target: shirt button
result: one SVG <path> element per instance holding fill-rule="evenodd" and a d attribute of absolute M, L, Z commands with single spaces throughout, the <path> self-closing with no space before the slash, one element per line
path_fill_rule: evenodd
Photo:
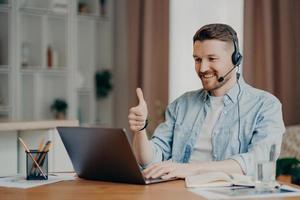
<path fill-rule="evenodd" d="M 215 157 L 213 158 L 217 158 L 217 154 L 212 155 Z"/>
<path fill-rule="evenodd" d="M 227 114 L 227 111 L 222 112 L 225 114 Z"/>

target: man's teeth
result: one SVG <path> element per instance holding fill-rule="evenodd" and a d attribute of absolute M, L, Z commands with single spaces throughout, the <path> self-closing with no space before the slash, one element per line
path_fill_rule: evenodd
<path fill-rule="evenodd" d="M 215 76 L 212 74 L 208 75 L 203 75 L 204 78 L 211 78 Z"/>

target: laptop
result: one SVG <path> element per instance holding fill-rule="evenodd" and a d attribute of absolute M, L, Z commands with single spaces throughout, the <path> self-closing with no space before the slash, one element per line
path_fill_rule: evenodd
<path fill-rule="evenodd" d="M 128 138 L 125 129 L 109 128 L 62 127 L 58 127 L 57 129 L 64 145 L 70 158 L 76 173 L 80 178 L 92 180 L 97 180 L 115 182 L 119 182 L 135 184 L 148 184 L 169 181 L 162 179 L 144 179 L 141 168 L 136 160 Z"/>

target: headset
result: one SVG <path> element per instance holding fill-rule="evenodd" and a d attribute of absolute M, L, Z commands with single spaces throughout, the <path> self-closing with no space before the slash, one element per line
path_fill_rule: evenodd
<path fill-rule="evenodd" d="M 225 77 L 229 75 L 233 70 L 241 64 L 242 58 L 243 57 L 240 52 L 239 49 L 237 42 L 237 35 L 235 31 L 232 29 L 230 28 L 228 29 L 233 38 L 234 50 L 234 52 L 232 54 L 231 59 L 234 66 L 233 68 L 228 71 L 225 75 L 218 78 L 218 82 L 220 82 L 220 83 L 224 81 Z"/>
<path fill-rule="evenodd" d="M 239 48 L 237 42 L 237 35 L 235 31 L 230 27 L 228 27 L 228 30 L 231 34 L 233 38 L 234 50 L 234 51 L 232 54 L 231 59 L 234 66 L 228 71 L 225 75 L 218 78 L 218 82 L 220 83 L 224 81 L 226 76 L 227 76 L 237 67 L 241 64 L 242 58 L 243 57 L 239 50 Z M 239 101 L 241 90 L 239 82 L 240 73 L 237 73 L 237 82 L 239 89 L 237 101 L 238 105 L 238 132 L 239 150 L 239 155 L 241 152 L 241 148 L 240 131 L 240 103 Z"/>

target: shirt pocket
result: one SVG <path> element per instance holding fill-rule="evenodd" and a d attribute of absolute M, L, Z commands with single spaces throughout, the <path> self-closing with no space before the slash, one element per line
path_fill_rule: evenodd
<path fill-rule="evenodd" d="M 243 141 L 240 139 L 241 137 L 240 129 L 239 131 L 238 128 L 229 128 L 229 140 L 228 145 L 229 153 L 228 151 L 229 156 L 235 155 L 239 153 L 240 143 L 239 141 Z"/>
<path fill-rule="evenodd" d="M 183 152 L 185 147 L 189 141 L 190 138 L 192 134 L 192 130 L 186 126 L 178 124 L 175 124 L 174 131 L 173 146 L 173 150 L 172 154 L 175 159 L 181 158 L 181 155 L 185 152 Z"/>
<path fill-rule="evenodd" d="M 216 135 L 215 144 L 214 144 L 216 149 L 220 156 L 219 158 L 222 160 L 227 158 L 233 155 L 238 154 L 239 147 L 238 134 L 237 130 L 236 130 L 233 128 L 222 128 L 217 131 L 220 132 Z"/>

